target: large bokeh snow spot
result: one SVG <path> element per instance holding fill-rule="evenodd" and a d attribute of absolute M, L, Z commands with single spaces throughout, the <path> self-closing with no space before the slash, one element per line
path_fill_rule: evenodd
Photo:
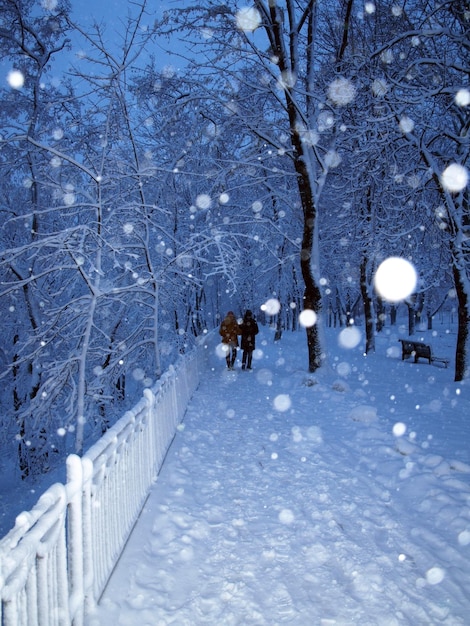
<path fill-rule="evenodd" d="M 376 272 L 374 279 L 374 285 L 376 290 L 380 295 L 384 299 L 391 302 L 398 302 L 404 300 L 412 294 L 416 286 L 417 280 L 417 274 L 413 265 L 405 259 L 398 257 L 390 257 L 381 263 Z"/>
<path fill-rule="evenodd" d="M 250 32 L 256 30 L 260 26 L 261 22 L 261 16 L 259 12 L 256 8 L 250 7 L 246 7 L 239 10 L 236 16 L 236 21 L 237 27 L 241 30 Z"/>

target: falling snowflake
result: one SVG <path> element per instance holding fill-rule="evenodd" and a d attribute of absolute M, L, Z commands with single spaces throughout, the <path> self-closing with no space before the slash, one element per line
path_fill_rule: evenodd
<path fill-rule="evenodd" d="M 328 89 L 328 96 L 333 103 L 339 106 L 345 106 L 351 103 L 354 99 L 357 91 L 351 81 L 345 78 L 338 78 L 331 83 Z"/>
<path fill-rule="evenodd" d="M 303 327 L 308 328 L 313 326 L 316 324 L 317 318 L 316 312 L 310 309 L 305 309 L 300 313 L 299 318 L 299 322 Z"/>
<path fill-rule="evenodd" d="M 291 406 L 291 400 L 289 395 L 287 394 L 278 394 L 280 395 L 276 396 L 273 402 L 273 405 L 276 410 L 280 412 L 284 412 L 288 410 Z"/>
<path fill-rule="evenodd" d="M 270 298 L 260 307 L 262 311 L 269 315 L 275 315 L 280 311 L 281 305 L 278 299 L 274 298 Z"/>
<path fill-rule="evenodd" d="M 337 151 L 333 150 L 329 150 L 326 154 L 324 160 L 326 167 L 330 168 L 334 168 L 339 166 L 342 160 L 341 156 L 339 155 Z"/>
<path fill-rule="evenodd" d="M 8 84 L 13 88 L 16 89 L 20 89 L 23 87 L 24 83 L 24 76 L 22 72 L 18 70 L 14 70 L 10 71 L 7 77 Z"/>
<path fill-rule="evenodd" d="M 468 170 L 463 166 L 455 163 L 448 166 L 442 173 L 441 180 L 443 187 L 452 192 L 460 192 L 468 185 Z"/>
<path fill-rule="evenodd" d="M 386 50 L 381 53 L 380 58 L 383 63 L 389 65 L 393 63 L 394 57 L 392 50 Z"/>
<path fill-rule="evenodd" d="M 378 96 L 383 96 L 388 92 L 389 88 L 387 82 L 383 79 L 376 79 L 372 82 L 371 89 L 372 91 L 375 96 L 380 97 Z"/>
<path fill-rule="evenodd" d="M 295 73 L 290 71 L 283 71 L 278 79 L 277 84 L 278 88 L 282 90 L 286 89 L 290 89 L 294 87 L 296 83 L 297 78 Z"/>
<path fill-rule="evenodd" d="M 362 335 L 360 331 L 357 327 L 353 326 L 348 326 L 340 332 L 338 338 L 338 342 L 341 347 L 350 349 L 358 346 L 361 340 Z"/>
<path fill-rule="evenodd" d="M 399 125 L 402 132 L 406 134 L 412 132 L 414 128 L 414 121 L 406 115 L 401 118 L 400 123 Z"/>
<path fill-rule="evenodd" d="M 326 111 L 323 111 L 319 114 L 317 124 L 318 122 L 318 130 L 321 132 L 328 129 L 332 128 L 334 125 L 334 116 L 330 113 Z"/>
<path fill-rule="evenodd" d="M 391 257 L 383 261 L 378 268 L 374 278 L 374 284 L 377 291 L 384 299 L 393 302 L 398 302 L 404 300 L 413 293 L 417 282 L 417 274 L 413 265 L 405 259 L 398 257 Z"/>
<path fill-rule="evenodd" d="M 462 106 L 464 107 L 469 105 L 470 103 L 470 90 L 466 89 L 461 89 L 456 93 L 455 100 L 455 101 L 458 106 Z"/>
<path fill-rule="evenodd" d="M 211 197 L 207 194 L 201 194 L 197 196 L 195 205 L 200 209 L 207 209 L 211 207 L 212 202 Z"/>
<path fill-rule="evenodd" d="M 261 16 L 259 12 L 256 8 L 251 8 L 247 7 L 241 9 L 237 12 L 236 19 L 237 27 L 241 30 L 250 32 L 256 30 L 259 26 L 261 22 Z"/>

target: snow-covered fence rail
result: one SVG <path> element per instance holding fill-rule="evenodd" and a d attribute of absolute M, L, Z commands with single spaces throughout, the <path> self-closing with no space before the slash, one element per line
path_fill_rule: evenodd
<path fill-rule="evenodd" d="M 202 347 L 198 347 L 181 359 L 176 367 L 171 367 L 152 389 L 145 390 L 142 399 L 129 411 L 82 457 L 71 455 L 67 458 L 67 480 L 65 485 L 57 483 L 44 492 L 32 510 L 18 515 L 14 528 L 0 541 L 0 626 L 81 626 L 103 591 L 135 522 L 141 511 L 150 487 L 159 470 L 192 394 L 198 385 Z"/>

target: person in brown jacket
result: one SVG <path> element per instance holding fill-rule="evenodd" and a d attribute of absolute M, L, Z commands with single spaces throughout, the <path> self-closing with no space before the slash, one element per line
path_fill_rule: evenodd
<path fill-rule="evenodd" d="M 227 346 L 226 358 L 227 368 L 230 370 L 234 369 L 234 366 L 237 354 L 238 340 L 238 335 L 241 334 L 241 331 L 234 314 L 233 311 L 229 311 L 220 326 L 219 333 L 222 338 L 222 343 Z"/>

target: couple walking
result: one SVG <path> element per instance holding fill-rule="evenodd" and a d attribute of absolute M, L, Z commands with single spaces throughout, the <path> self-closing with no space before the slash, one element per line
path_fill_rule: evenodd
<path fill-rule="evenodd" d="M 238 340 L 238 335 L 241 335 L 241 349 L 243 350 L 242 361 L 242 370 L 252 370 L 252 358 L 255 347 L 255 336 L 259 331 L 257 323 L 252 314 L 251 310 L 247 310 L 244 316 L 242 324 L 238 324 L 233 311 L 229 311 L 220 326 L 219 333 L 222 338 L 222 343 L 227 346 L 226 361 L 228 369 L 233 370 L 237 354 Z"/>

